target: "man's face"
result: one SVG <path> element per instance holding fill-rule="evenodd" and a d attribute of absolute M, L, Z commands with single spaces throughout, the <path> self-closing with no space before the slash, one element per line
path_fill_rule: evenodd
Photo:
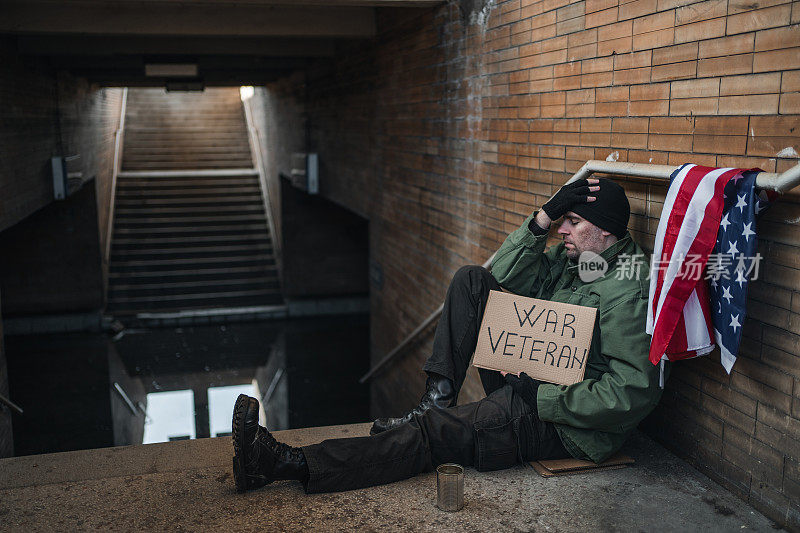
<path fill-rule="evenodd" d="M 570 260 L 577 261 L 581 253 L 585 251 L 591 251 L 599 254 L 606 249 L 606 239 L 610 234 L 571 211 L 566 213 L 562 222 L 557 231 L 561 235 L 565 245 L 566 255 Z"/>

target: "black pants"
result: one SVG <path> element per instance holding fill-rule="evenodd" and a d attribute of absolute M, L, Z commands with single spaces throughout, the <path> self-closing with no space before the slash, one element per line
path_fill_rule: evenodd
<path fill-rule="evenodd" d="M 446 409 L 431 409 L 402 426 L 374 436 L 326 440 L 321 443 L 303 448 L 310 474 L 306 488 L 307 492 L 334 492 L 371 486 L 405 479 L 432 469 L 439 464 L 452 462 L 486 471 L 506 468 L 528 460 L 569 457 L 552 423 L 541 421 L 528 405 L 507 385 L 499 372 L 480 369 L 480 375 L 487 397 L 477 402 Z M 433 352 L 423 368 L 428 372 L 434 372 L 452 379 L 458 391 L 463 383 L 475 345 L 489 291 L 501 289 L 489 272 L 481 267 L 462 267 L 455 275 L 448 290 L 442 315 L 436 329 Z"/>

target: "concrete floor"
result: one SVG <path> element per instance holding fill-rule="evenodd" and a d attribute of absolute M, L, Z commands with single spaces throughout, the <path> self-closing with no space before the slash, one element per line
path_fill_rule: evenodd
<path fill-rule="evenodd" d="M 306 496 L 297 482 L 280 482 L 243 495 L 235 494 L 231 470 L 231 444 L 229 438 L 206 439 L 12 458 L 0 460 L 0 531 L 139 530 L 318 531 L 350 530 L 367 531 L 702 531 L 774 530 L 771 521 L 643 435 L 637 433 L 622 451 L 636 458 L 636 464 L 626 469 L 544 479 L 531 468 L 520 466 L 504 471 L 481 473 L 467 468 L 465 483 L 465 508 L 459 513 L 444 513 L 435 507 L 435 475 L 430 473 L 389 485 L 341 493 Z M 275 435 L 293 445 L 310 444 L 329 437 L 367 435 L 369 424 L 282 431 Z"/>

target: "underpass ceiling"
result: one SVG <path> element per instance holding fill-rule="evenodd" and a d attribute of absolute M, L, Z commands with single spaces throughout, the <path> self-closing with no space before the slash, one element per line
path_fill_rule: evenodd
<path fill-rule="evenodd" d="M 99 84 L 113 86 L 162 86 L 176 78 L 145 77 L 144 64 L 197 64 L 198 76 L 176 80 L 182 82 L 198 82 L 203 85 L 263 84 L 303 68 L 316 58 L 332 57 L 338 43 L 355 40 L 367 42 L 376 36 L 376 10 L 392 8 L 392 15 L 403 16 L 440 4 L 441 0 L 154 0 L 1 0 L 0 5 L 0 36 L 12 37 L 21 55 L 44 57 L 57 69 L 65 70 Z"/>

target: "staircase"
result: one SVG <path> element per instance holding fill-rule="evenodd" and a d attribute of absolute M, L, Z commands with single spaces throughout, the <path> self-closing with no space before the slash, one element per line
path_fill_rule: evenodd
<path fill-rule="evenodd" d="M 272 243 L 263 203 L 257 171 L 253 169 L 244 114 L 238 89 L 208 89 L 201 93 L 167 93 L 162 89 L 129 89 L 122 166 L 117 182 L 113 234 L 109 270 L 108 313 L 116 316 L 152 312 L 273 305 L 282 303 Z"/>

